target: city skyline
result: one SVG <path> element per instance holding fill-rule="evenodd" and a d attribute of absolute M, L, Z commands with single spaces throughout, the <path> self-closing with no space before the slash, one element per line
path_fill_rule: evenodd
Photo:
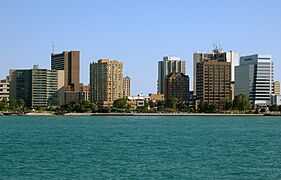
<path fill-rule="evenodd" d="M 79 50 L 81 54 L 81 83 L 89 84 L 89 62 L 103 58 L 120 60 L 124 65 L 124 74 L 131 77 L 132 94 L 144 93 L 145 94 L 157 92 L 157 62 L 167 55 L 176 55 L 186 60 L 186 74 L 190 76 L 190 85 L 193 90 L 192 54 L 197 51 L 209 52 L 212 48 L 213 43 L 218 43 L 226 51 L 232 50 L 238 52 L 240 56 L 255 54 L 271 54 L 275 63 L 275 70 L 281 68 L 279 61 L 281 54 L 279 50 L 281 39 L 279 35 L 281 28 L 279 21 L 281 14 L 279 9 L 281 2 L 275 0 L 263 2 L 257 2 L 252 0 L 231 2 L 217 1 L 207 1 L 202 2 L 190 1 L 152 1 L 133 2 L 122 0 L 117 2 L 111 1 L 86 1 L 70 3 L 64 3 L 67 1 L 43 1 L 39 2 L 27 0 L 23 2 L 13 1 L 4 1 L 0 13 L 0 19 L 3 24 L 0 47 L 2 51 L 0 55 L 1 62 L 0 71 L 0 76 L 2 80 L 9 74 L 9 69 L 28 68 L 35 64 L 39 64 L 43 68 L 50 69 L 50 54 L 55 43 L 55 53 L 71 50 Z M 281 76 L 279 72 L 275 71 L 274 80 L 279 80 Z M 77 10 L 74 16 L 69 10 Z M 219 13 L 212 9 L 220 9 Z M 219 27 L 220 21 L 224 25 Z M 229 6 L 233 12 L 229 12 Z M 56 13 L 60 10 L 60 14 Z"/>

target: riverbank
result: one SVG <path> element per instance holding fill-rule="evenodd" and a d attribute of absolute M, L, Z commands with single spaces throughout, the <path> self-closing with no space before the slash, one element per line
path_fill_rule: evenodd
<path fill-rule="evenodd" d="M 210 113 L 94 113 L 96 114 L 92 114 L 92 116 L 264 116 L 264 114 L 228 114 Z"/>
<path fill-rule="evenodd" d="M 281 116 L 281 114 L 233 114 L 213 113 L 69 113 L 58 115 L 51 112 L 46 112 L 42 113 L 36 113 L 16 114 L 3 114 L 0 116 Z"/>

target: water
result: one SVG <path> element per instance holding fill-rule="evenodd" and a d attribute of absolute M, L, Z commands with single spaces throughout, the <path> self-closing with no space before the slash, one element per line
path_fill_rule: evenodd
<path fill-rule="evenodd" d="M 0 179 L 7 179 L 103 179 L 281 179 L 281 117 L 0 117 Z"/>

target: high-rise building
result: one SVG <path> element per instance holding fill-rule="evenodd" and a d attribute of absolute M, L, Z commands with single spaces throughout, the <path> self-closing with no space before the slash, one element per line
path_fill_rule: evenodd
<path fill-rule="evenodd" d="M 132 94 L 130 93 L 131 91 L 131 87 L 130 78 L 131 77 L 127 76 L 123 78 L 123 97 L 128 97 Z"/>
<path fill-rule="evenodd" d="M 64 86 L 63 91 L 60 98 L 63 103 L 64 104 L 68 104 L 71 102 L 79 102 L 80 100 L 80 51 L 64 51 L 64 52 L 57 54 L 52 53 L 51 56 L 51 69 L 54 70 L 64 70 Z"/>
<path fill-rule="evenodd" d="M 33 69 L 21 70 L 11 70 L 10 75 L 11 79 L 10 84 L 11 99 L 17 100 L 21 99 L 25 101 L 26 105 L 32 107 L 41 107 L 54 106 L 59 104 L 58 96 L 58 90 L 64 85 L 60 83 L 64 77 L 59 75 L 64 73 L 60 71 L 43 69 L 39 69 L 38 66 L 34 66 Z"/>
<path fill-rule="evenodd" d="M 183 74 L 184 73 L 170 73 L 166 78 L 166 83 L 165 88 L 166 88 L 164 96 L 166 100 L 174 97 L 179 99 L 179 100 L 183 102 L 188 103 L 189 97 L 189 78 L 188 76 Z"/>
<path fill-rule="evenodd" d="M 231 64 L 231 81 L 234 82 L 235 80 L 235 71 L 234 69 L 236 65 L 237 67 L 239 60 L 239 56 L 237 52 L 232 51 L 226 52 L 221 49 L 215 48 L 214 48 L 213 52 L 195 52 L 193 55 L 193 75 L 194 73 L 193 79 L 193 83 L 194 95 L 196 95 L 196 81 L 197 81 L 196 77 L 197 73 L 196 68 L 197 68 L 196 64 L 199 63 L 203 62 L 207 60 L 215 60 L 219 62 L 230 62 Z M 233 85 L 232 93 L 234 94 L 234 87 Z M 234 98 L 233 96 L 232 98 Z"/>
<path fill-rule="evenodd" d="M 9 85 L 9 77 L 8 77 L 5 79 L 0 81 L 0 100 L 1 102 L 4 98 L 6 101 L 9 101 L 9 93 L 10 95 L 9 91 L 10 92 L 9 88 L 10 90 Z"/>
<path fill-rule="evenodd" d="M 195 77 L 196 81 L 196 90 L 197 100 L 208 103 L 218 103 L 223 100 L 231 100 L 232 95 L 231 92 L 231 63 L 229 62 L 214 60 L 212 60 L 208 59 L 210 60 L 205 60 L 202 62 L 197 62 L 196 65 L 196 73 Z"/>
<path fill-rule="evenodd" d="M 158 93 L 160 94 L 164 94 L 165 90 L 165 81 L 167 76 L 172 73 L 181 73 L 186 74 L 186 66 L 185 61 L 180 58 L 181 57 L 173 56 L 165 56 L 164 58 L 163 56 L 163 61 L 159 61 L 158 64 Z"/>
<path fill-rule="evenodd" d="M 65 51 L 59 54 L 51 54 L 51 69 L 54 70 L 64 70 L 65 75 L 64 79 L 65 83 L 64 87 L 65 89 L 65 91 L 79 91 L 80 85 L 80 52 L 78 51 L 73 51 L 67 52 L 69 51 Z"/>
<path fill-rule="evenodd" d="M 272 87 L 273 79 L 273 64 L 272 59 L 270 55 L 264 55 L 254 54 L 256 55 L 244 56 L 240 58 L 240 65 L 235 68 L 235 95 L 242 94 L 247 96 L 254 107 L 261 107 L 265 106 L 270 105 L 271 97 L 273 93 L 273 85 Z"/>
<path fill-rule="evenodd" d="M 122 72 L 123 70 L 123 66 L 121 62 L 115 61 L 111 61 L 107 59 L 102 59 L 97 62 L 94 62 L 90 64 L 90 91 L 91 101 L 101 106 L 112 106 L 112 105 L 115 100 L 123 97 L 123 76 Z"/>
<path fill-rule="evenodd" d="M 273 93 L 274 95 L 278 95 L 279 97 L 280 93 L 280 81 L 277 81 L 273 82 Z"/>
<path fill-rule="evenodd" d="M 10 70 L 10 76 L 9 74 L 10 80 L 10 100 L 20 100 L 20 99 L 24 100 L 26 106 L 32 107 L 32 71 L 30 70 L 24 69 L 20 69 L 18 70 Z"/>

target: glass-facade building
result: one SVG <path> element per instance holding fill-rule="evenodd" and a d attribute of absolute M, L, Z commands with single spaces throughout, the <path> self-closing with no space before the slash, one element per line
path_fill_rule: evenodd
<path fill-rule="evenodd" d="M 34 66 L 33 69 L 21 70 L 10 70 L 10 98 L 16 100 L 23 99 L 28 107 L 45 107 L 58 105 L 58 93 L 57 95 L 59 85 L 58 80 L 58 71 L 55 70 L 39 69 L 38 66 Z"/>
<path fill-rule="evenodd" d="M 271 100 L 271 96 L 273 93 L 273 66 L 272 57 L 269 55 L 264 55 L 254 54 L 256 55 L 244 56 L 240 58 L 240 65 L 235 67 L 235 95 L 242 94 L 246 95 L 249 99 L 253 106 L 254 107 L 262 107 L 270 105 Z"/>

